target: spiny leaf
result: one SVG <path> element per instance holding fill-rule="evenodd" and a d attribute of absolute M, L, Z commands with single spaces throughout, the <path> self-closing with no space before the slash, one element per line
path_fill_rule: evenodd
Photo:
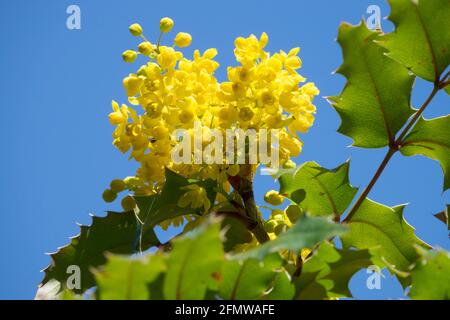
<path fill-rule="evenodd" d="M 448 0 L 389 0 L 391 8 L 391 14 L 389 18 L 396 26 L 396 30 L 392 33 L 388 34 L 383 40 L 382 45 L 389 50 L 389 56 L 403 64 L 418 76 L 428 81 L 435 82 L 445 70 L 450 62 L 450 4 Z"/>
<path fill-rule="evenodd" d="M 152 282 L 160 273 L 164 271 L 166 267 L 162 255 L 149 255 L 139 259 L 132 259 L 119 256 L 110 256 L 107 263 L 100 271 L 95 271 L 95 276 L 98 286 L 97 290 L 98 298 L 102 300 L 146 300 L 150 298 L 148 288 L 148 284 Z"/>
<path fill-rule="evenodd" d="M 412 280 L 412 284 L 409 296 L 414 299 L 427 300 L 450 300 L 450 255 L 448 252 L 441 250 L 435 251 L 421 252 L 422 257 L 416 264 L 411 273 Z"/>
<path fill-rule="evenodd" d="M 90 269 L 102 265 L 106 262 L 105 253 L 108 252 L 118 254 L 133 254 L 136 250 L 136 245 L 135 241 L 139 228 L 134 212 L 126 212 L 122 213 L 112 212 L 108 212 L 106 217 L 99 217 L 93 216 L 91 226 L 80 226 L 80 234 L 72 238 L 70 244 L 61 248 L 55 253 L 51 254 L 52 261 L 51 265 L 44 270 L 45 274 L 42 284 L 46 283 L 51 279 L 55 279 L 61 283 L 61 289 L 66 288 L 66 281 L 71 274 L 67 272 L 67 268 L 72 265 L 76 265 L 80 268 L 81 284 L 81 289 L 74 289 L 75 292 L 80 293 L 91 287 L 95 286 L 95 281 Z M 142 249 L 146 250 L 151 247 L 160 244 L 153 230 L 149 230 L 142 235 Z"/>
<path fill-rule="evenodd" d="M 410 156 L 419 154 L 431 158 L 440 162 L 444 175 L 444 191 L 450 188 L 450 115 L 429 120 L 421 118 L 410 133 L 405 137 L 400 150 L 403 155 Z"/>
<path fill-rule="evenodd" d="M 382 267 L 386 261 L 400 271 L 408 271 L 410 266 L 417 260 L 418 256 L 415 247 L 418 245 L 424 247 L 430 247 L 414 235 L 414 230 L 404 219 L 403 214 L 404 206 L 400 206 L 392 208 L 366 199 L 348 223 L 351 230 L 342 236 L 342 241 L 345 248 L 354 247 L 360 249 L 366 249 L 377 248 L 376 253 L 377 257 L 372 260 Z"/>
<path fill-rule="evenodd" d="M 338 41 L 343 50 L 344 64 L 336 71 L 345 76 L 348 82 L 340 96 L 329 99 L 341 117 L 342 121 L 338 131 L 348 136 L 354 140 L 354 146 L 369 148 L 384 147 L 394 140 L 395 135 L 403 126 L 412 113 L 410 105 L 410 96 L 414 79 L 405 68 L 385 55 L 386 50 L 373 41 L 382 39 L 381 33 L 368 30 L 364 23 L 357 26 L 352 26 L 348 24 L 342 24 L 339 30 Z"/>
<path fill-rule="evenodd" d="M 187 185 L 196 184 L 202 187 L 206 190 L 209 200 L 213 203 L 216 196 L 215 188 L 217 184 L 214 180 L 203 180 L 187 179 L 168 169 L 167 168 L 165 174 L 166 178 L 165 183 L 161 193 L 148 196 L 134 196 L 139 210 L 138 217 L 144 224 L 144 230 L 153 227 L 157 224 L 165 220 L 189 214 L 200 214 L 202 209 L 183 208 L 179 207 L 177 203 L 179 199 L 187 190 L 181 189 Z"/>
<path fill-rule="evenodd" d="M 318 243 L 324 240 L 344 233 L 347 229 L 343 226 L 332 222 L 328 219 L 323 217 L 310 217 L 304 214 L 295 225 L 275 239 L 264 244 L 254 249 L 235 255 L 234 258 L 239 260 L 251 258 L 256 258 L 262 261 L 268 254 L 282 250 L 288 250 L 297 251 L 303 248 L 312 248 Z"/>
<path fill-rule="evenodd" d="M 242 261 L 231 260 L 224 262 L 222 272 L 223 277 L 219 287 L 219 294 L 221 298 L 228 300 L 247 300 L 260 298 L 267 289 L 277 275 L 274 269 L 281 266 L 281 257 L 278 255 L 270 255 L 264 259 L 264 263 L 253 258 Z"/>
<path fill-rule="evenodd" d="M 449 217 L 450 209 L 450 205 L 447 205 L 444 211 L 438 213 L 434 215 L 435 217 L 441 221 L 447 226 L 448 230 L 450 230 L 450 224 Z"/>
<path fill-rule="evenodd" d="M 222 246 L 220 231 L 220 224 L 211 222 L 203 225 L 188 233 L 182 237 L 173 241 L 173 249 L 167 258 L 167 263 L 168 269 L 165 276 L 163 290 L 165 299 L 203 299 L 205 295 L 207 288 L 217 289 L 217 278 L 220 277 L 221 265 L 224 261 L 224 252 Z"/>
<path fill-rule="evenodd" d="M 279 180 L 280 184 L 280 193 L 285 194 L 296 202 L 293 195 L 300 190 L 305 191 L 305 198 L 298 204 L 304 211 L 314 216 L 327 215 L 333 214 L 339 216 L 342 214 L 349 205 L 357 191 L 358 190 L 350 185 L 348 176 L 349 166 L 348 161 L 337 168 L 330 170 L 320 167 L 316 162 L 309 162 L 305 163 L 291 172 L 282 175 Z"/>

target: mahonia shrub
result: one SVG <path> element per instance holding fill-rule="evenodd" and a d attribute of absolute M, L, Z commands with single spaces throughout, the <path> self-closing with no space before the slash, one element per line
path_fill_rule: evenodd
<path fill-rule="evenodd" d="M 307 132 L 314 122 L 315 108 L 313 101 L 320 91 L 297 72 L 303 63 L 298 56 L 299 48 L 270 54 L 267 50 L 268 34 L 236 38 L 234 51 L 236 66 L 227 66 L 227 81 L 219 81 L 214 74 L 219 67 L 216 49 L 195 50 L 192 58 L 186 57 L 180 50 L 191 45 L 192 36 L 184 32 L 177 33 L 171 46 L 162 44 L 175 23 L 169 18 L 160 19 L 160 37 L 152 42 L 145 37 L 139 24 L 130 25 L 129 31 L 140 40 L 136 50 L 126 50 L 121 57 L 128 63 L 145 60 L 144 64 L 122 80 L 128 100 L 124 105 L 113 101 L 109 121 L 114 126 L 113 145 L 140 165 L 134 176 L 113 180 L 103 195 L 105 202 L 114 202 L 120 192 L 123 212 L 108 212 L 105 217 L 94 217 L 91 226 L 81 226 L 80 234 L 51 256 L 52 260 L 36 297 L 75 299 L 92 287 L 91 299 L 333 299 L 352 296 L 347 283 L 361 268 L 386 269 L 393 274 L 413 299 L 448 299 L 450 295 L 450 254 L 444 250 L 433 248 L 415 235 L 414 228 L 402 217 L 406 205 L 390 207 L 369 199 L 368 195 L 392 157 L 400 153 L 405 156 L 422 155 L 440 162 L 444 175 L 444 192 L 450 187 L 450 115 L 425 120 L 423 113 L 440 91 L 450 92 L 450 3 L 446 0 L 421 1 L 405 0 L 390 0 L 395 31 L 369 30 L 364 22 L 355 26 L 345 23 L 340 26 L 338 34 L 344 61 L 338 72 L 348 80 L 341 95 L 327 98 L 343 120 L 338 131 L 352 139 L 358 148 L 386 148 L 386 155 L 366 187 L 360 191 L 349 182 L 350 160 L 330 170 L 313 161 L 295 165 L 292 159 L 300 154 L 303 146 L 299 135 Z M 215 142 L 214 130 L 226 136 L 227 130 L 279 130 L 279 141 L 264 141 L 270 150 L 279 154 L 280 166 L 273 176 L 279 183 L 279 190 L 268 190 L 264 197 L 265 205 L 257 205 L 253 192 L 255 172 L 264 161 L 237 163 L 227 161 L 227 148 L 217 149 L 219 162 L 197 157 L 194 148 L 182 156 L 191 161 L 179 163 L 171 156 L 181 141 L 174 132 L 181 129 L 194 138 L 197 127 L 201 134 L 200 147 L 207 148 Z M 416 76 L 433 84 L 432 91 L 420 107 L 413 108 L 410 98 Z M 180 233 L 162 244 L 155 232 L 157 226 L 165 227 L 179 226 Z M 435 216 L 449 226 L 448 205 Z M 69 276 L 67 270 L 75 265 L 80 269 L 79 277 Z M 260 209 L 270 210 L 269 219 L 263 219 Z M 246 159 L 250 157 L 246 142 L 243 152 Z M 261 143 L 263 136 L 258 133 L 254 138 Z"/>

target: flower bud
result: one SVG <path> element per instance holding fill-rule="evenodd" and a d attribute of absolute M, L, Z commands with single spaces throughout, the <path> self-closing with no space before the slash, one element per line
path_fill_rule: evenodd
<path fill-rule="evenodd" d="M 303 213 L 300 207 L 296 205 L 291 205 L 287 207 L 285 212 L 291 223 L 295 223 L 303 214 Z"/>
<path fill-rule="evenodd" d="M 126 185 L 124 181 L 120 179 L 115 179 L 110 183 L 110 187 L 113 192 L 118 193 L 123 191 L 126 189 Z"/>
<path fill-rule="evenodd" d="M 142 27 L 138 24 L 136 23 L 131 25 L 130 25 L 129 29 L 130 33 L 134 36 L 138 36 L 142 35 L 143 29 L 142 31 Z"/>
<path fill-rule="evenodd" d="M 173 20 L 167 17 L 165 17 L 160 20 L 160 31 L 163 32 L 167 33 L 168 32 L 172 29 L 174 24 Z"/>
<path fill-rule="evenodd" d="M 131 63 L 135 61 L 137 57 L 137 52 L 132 50 L 126 50 L 122 55 L 123 60 L 128 63 Z"/>
<path fill-rule="evenodd" d="M 138 49 L 140 53 L 146 56 L 148 56 L 153 53 L 154 49 L 153 45 L 149 42 L 147 41 L 139 44 Z"/>
<path fill-rule="evenodd" d="M 277 225 L 274 230 L 274 233 L 278 236 L 282 233 L 286 231 L 288 228 L 287 224 L 282 223 L 282 224 Z"/>
<path fill-rule="evenodd" d="M 181 32 L 177 34 L 174 40 L 174 44 L 179 47 L 181 48 L 183 47 L 187 47 L 191 44 L 192 38 L 190 34 L 183 32 Z"/>
<path fill-rule="evenodd" d="M 283 168 L 287 169 L 291 169 L 296 168 L 296 166 L 295 162 L 289 159 L 290 160 L 288 160 L 284 163 Z"/>
<path fill-rule="evenodd" d="M 278 192 L 274 190 L 271 190 L 267 192 L 264 197 L 265 202 L 275 206 L 281 205 L 283 203 L 284 199 Z"/>
<path fill-rule="evenodd" d="M 109 189 L 106 189 L 103 193 L 103 195 L 102 196 L 104 201 L 109 203 L 114 201 L 115 200 L 117 196 L 116 192 L 113 191 Z"/>
<path fill-rule="evenodd" d="M 264 225 L 266 232 L 272 233 L 276 227 L 278 223 L 276 222 L 278 221 L 273 220 L 270 220 L 266 221 Z"/>
<path fill-rule="evenodd" d="M 136 204 L 134 198 L 130 196 L 127 196 L 123 198 L 121 202 L 121 205 L 125 212 L 126 211 L 131 211 L 135 208 Z"/>

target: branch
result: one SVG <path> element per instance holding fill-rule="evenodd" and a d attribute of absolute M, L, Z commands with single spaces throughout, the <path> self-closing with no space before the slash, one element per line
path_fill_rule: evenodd
<path fill-rule="evenodd" d="M 349 212 L 347 216 L 342 222 L 349 222 L 359 208 L 370 192 L 376 183 L 386 167 L 392 157 L 400 148 L 406 135 L 409 133 L 432 100 L 436 94 L 441 88 L 442 84 L 446 82 L 441 81 L 441 82 L 435 85 L 432 91 L 426 100 L 422 105 L 415 113 L 399 135 L 395 142 L 389 144 L 389 148 L 387 153 L 369 183 L 360 196 Z"/>
<path fill-rule="evenodd" d="M 245 210 L 245 218 L 249 219 L 253 225 L 247 228 L 253 233 L 257 239 L 261 244 L 266 242 L 270 240 L 270 238 L 265 230 L 256 205 L 254 197 L 252 177 L 250 175 L 246 177 L 238 176 L 233 177 L 229 177 L 229 181 L 233 188 L 238 192 L 242 199 L 244 204 Z M 251 172 L 248 167 L 243 171 Z M 248 166 L 250 165 L 243 165 Z"/>

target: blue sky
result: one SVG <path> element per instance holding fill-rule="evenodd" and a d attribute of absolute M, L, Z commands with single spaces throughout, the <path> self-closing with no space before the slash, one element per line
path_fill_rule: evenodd
<path fill-rule="evenodd" d="M 68 242 L 68 237 L 78 233 L 76 222 L 90 224 L 89 213 L 103 215 L 105 210 L 117 209 L 118 205 L 106 205 L 100 195 L 112 179 L 133 174 L 136 166 L 111 146 L 112 129 L 107 120 L 111 98 L 126 102 L 121 79 L 135 68 L 121 61 L 121 51 L 137 46 L 137 40 L 129 35 L 128 26 L 135 21 L 141 23 L 147 36 L 153 40 L 157 36 L 159 19 L 164 16 L 171 16 L 175 22 L 174 31 L 165 39 L 171 42 L 177 31 L 190 32 L 193 37 L 192 47 L 202 49 L 216 47 L 219 52 L 218 61 L 224 66 L 235 63 L 232 51 L 234 39 L 238 36 L 267 32 L 270 39 L 268 48 L 272 51 L 300 46 L 303 65 L 301 73 L 320 88 L 322 96 L 339 94 L 345 79 L 332 73 L 342 61 L 340 48 L 335 41 L 339 24 L 343 21 L 356 23 L 365 15 L 368 5 L 379 4 L 383 16 L 388 16 L 389 9 L 383 0 L 309 1 L 172 1 L 86 1 L 17 0 L 0 2 L 0 65 L 1 109 L 0 144 L 2 151 L 0 162 L 1 221 L 0 226 L 2 261 L 0 267 L 0 298 L 33 298 L 36 288 L 42 277 L 40 271 L 50 262 L 43 252 L 51 252 Z M 443 175 L 438 163 L 422 157 L 407 158 L 397 155 L 391 162 L 369 197 L 390 206 L 409 202 L 405 217 L 417 230 L 417 234 L 430 244 L 450 249 L 447 228 L 431 215 L 441 210 L 450 199 L 449 193 L 442 194 Z M 313 160 L 332 169 L 351 157 L 351 183 L 356 186 L 365 186 L 385 153 L 383 149 L 366 150 L 348 147 L 352 140 L 336 132 L 340 122 L 339 117 L 322 97 L 316 100 L 318 110 L 315 125 L 303 138 L 305 145 L 298 162 Z M 350 288 L 356 298 L 402 298 L 403 294 L 399 284 L 388 275 L 381 282 L 381 290 L 366 289 L 367 274 L 362 270 L 351 281 Z M 67 30 L 66 25 L 66 9 L 71 3 L 81 7 L 81 30 Z M 447 114 L 448 100 L 441 92 L 426 112 L 427 118 Z M 278 186 L 271 178 L 258 176 L 257 181 L 256 199 L 261 202 L 264 191 Z M 419 105 L 431 90 L 429 84 L 417 81 L 413 99 L 414 105 Z M 390 21 L 382 21 L 383 30 L 392 30 Z M 223 67 L 219 72 L 219 78 L 224 79 L 225 72 Z"/>

